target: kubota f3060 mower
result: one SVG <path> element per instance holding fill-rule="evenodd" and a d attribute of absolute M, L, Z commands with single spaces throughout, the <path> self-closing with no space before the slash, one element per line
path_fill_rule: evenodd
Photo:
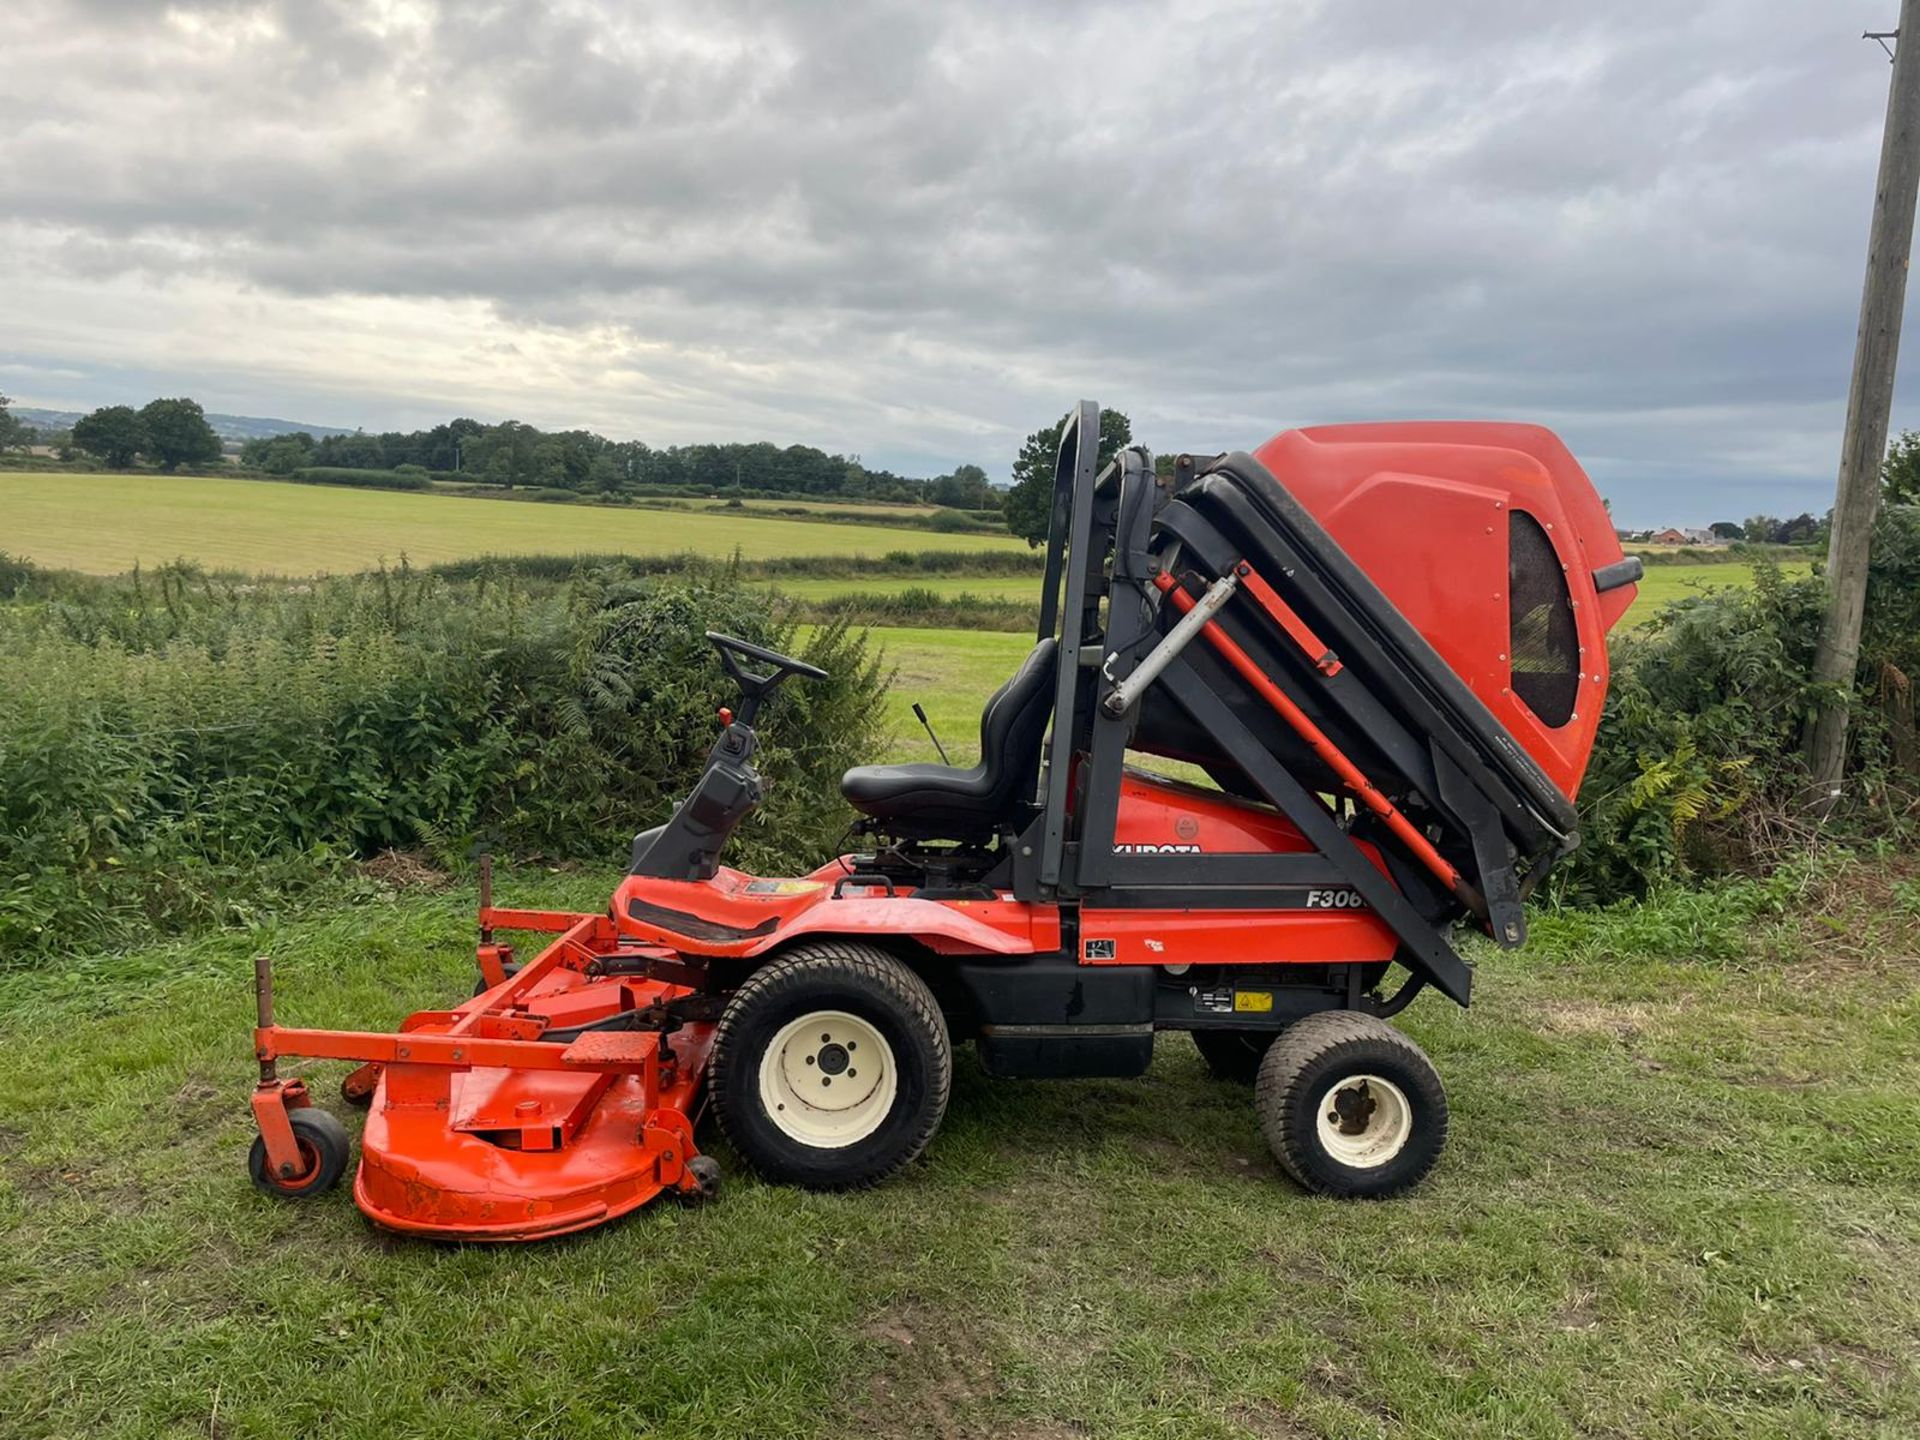
<path fill-rule="evenodd" d="M 1260 1122 L 1282 1166 L 1308 1189 L 1346 1196 L 1392 1196 L 1428 1173 L 1447 1136 L 1447 1101 L 1432 1064 L 1386 1021 L 1429 986 L 1464 1006 L 1473 978 L 1450 938 L 1463 924 L 1520 945 L 1526 896 L 1576 840 L 1573 803 L 1607 692 L 1606 633 L 1631 602 L 1640 562 L 1624 557 L 1593 486 L 1551 433 L 1524 425 L 1423 423 L 1292 430 L 1249 453 L 1180 459 L 1165 479 L 1138 448 L 1096 473 L 1098 409 L 1083 402 L 1063 431 L 1035 647 L 982 711 L 978 764 L 860 766 L 842 781 L 865 847 L 796 878 L 757 879 L 720 863 L 729 836 L 761 799 L 754 725 L 780 685 L 821 671 L 727 635 L 710 636 L 739 692 L 691 795 L 633 843 L 631 868 L 602 915 L 496 909 L 483 885 L 479 991 L 466 1005 L 417 1013 L 395 1034 L 288 1029 L 273 1023 L 271 977 L 261 965 L 253 1180 L 274 1195 L 312 1197 L 335 1185 L 350 1158 L 345 1130 L 274 1066 L 287 1055 L 357 1060 L 344 1093 L 369 1108 L 353 1192 L 371 1219 L 392 1230 L 465 1240 L 524 1240 L 592 1227 L 662 1193 L 711 1194 L 719 1172 L 696 1148 L 695 1119 L 707 1100 L 738 1156 L 767 1179 L 819 1187 L 857 1187 L 887 1178 L 925 1149 L 944 1116 L 954 1043 L 972 1042 L 990 1074 L 1029 1077 L 1141 1075 L 1160 1029 L 1186 1030 L 1217 1074 L 1253 1081 Z M 518 967 L 496 931 L 549 932 L 552 943 Z M 1128 753 L 1184 761 L 1195 783 L 1128 766 Z"/>

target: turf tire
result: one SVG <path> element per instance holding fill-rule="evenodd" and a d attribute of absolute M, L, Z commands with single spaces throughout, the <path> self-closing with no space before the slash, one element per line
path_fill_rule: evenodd
<path fill-rule="evenodd" d="M 1405 1192 L 1429 1174 L 1445 1145 L 1450 1120 L 1446 1097 L 1437 1070 L 1418 1046 L 1380 1018 L 1347 1011 L 1327 1011 L 1304 1018 L 1285 1029 L 1261 1062 L 1255 1089 L 1256 1112 L 1269 1146 L 1285 1171 L 1309 1191 L 1345 1198 L 1387 1198 Z M 1345 1077 L 1377 1076 L 1396 1088 L 1408 1106 L 1409 1120 L 1405 1144 L 1385 1163 L 1364 1167 L 1344 1162 L 1328 1149 L 1319 1125 L 1322 1102 Z"/>
<path fill-rule="evenodd" d="M 945 1114 L 951 1082 L 952 1056 L 945 1020 L 927 984 L 883 948 L 856 942 L 820 941 L 799 945 L 755 972 L 736 990 L 717 1027 L 709 1074 L 710 1091 L 721 1128 L 736 1151 L 763 1179 L 825 1190 L 865 1187 L 888 1178 L 923 1153 Z M 780 1127 L 763 1098 L 762 1067 L 770 1046 L 786 1027 L 807 1014 L 832 1011 L 849 1013 L 878 1031 L 892 1052 L 895 1094 L 875 1130 L 850 1144 L 829 1146 L 807 1143 Z"/>

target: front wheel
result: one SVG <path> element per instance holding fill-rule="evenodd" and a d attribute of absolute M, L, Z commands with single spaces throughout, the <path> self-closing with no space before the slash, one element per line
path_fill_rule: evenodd
<path fill-rule="evenodd" d="M 1449 1120 L 1446 1096 L 1437 1071 L 1419 1047 L 1381 1019 L 1359 1013 L 1335 1011 L 1312 1015 L 1286 1028 L 1261 1063 L 1254 1096 L 1258 1117 L 1272 1151 L 1289 1174 L 1310 1191 L 1347 1198 L 1387 1198 L 1412 1188 L 1433 1168 L 1445 1144 Z"/>
<path fill-rule="evenodd" d="M 853 1188 L 883 1181 L 923 1152 L 944 1116 L 951 1079 L 951 1053 L 944 1018 L 923 980 L 878 946 L 836 941 L 800 945 L 754 973 L 734 994 L 717 1027 L 708 1080 L 721 1126 L 736 1150 L 765 1179 L 823 1189 Z"/>

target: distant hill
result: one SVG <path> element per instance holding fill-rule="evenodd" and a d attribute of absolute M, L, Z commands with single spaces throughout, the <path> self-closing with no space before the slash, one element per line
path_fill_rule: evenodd
<path fill-rule="evenodd" d="M 355 433 L 351 429 L 262 417 L 209 413 L 205 417 L 221 440 L 239 441 L 305 432 L 318 438 Z M 14 406 L 10 411 L 20 422 L 42 429 L 67 429 L 88 412 L 73 412 Z"/>

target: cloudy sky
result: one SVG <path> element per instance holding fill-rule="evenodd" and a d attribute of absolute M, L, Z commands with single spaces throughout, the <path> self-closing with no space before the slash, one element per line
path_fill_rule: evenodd
<path fill-rule="evenodd" d="M 1831 496 L 1889 67 L 1860 31 L 1893 24 L 1896 0 L 1611 0 L 1602 6 L 1494 0 L 1268 0 L 1264 3 L 497 3 L 4 0 L 0 19 L 0 385 L 20 403 L 69 408 L 188 392 L 215 410 L 387 429 L 469 413 L 665 442 L 754 438 L 810 443 L 918 474 L 972 459 L 1003 475 L 1020 437 L 1083 394 L 1130 412 L 1137 436 L 1160 449 L 1246 446 L 1289 424 L 1421 416 L 1521 417 L 1558 428 L 1629 522 L 1684 522 L 1826 507 Z M 1894 418 L 1920 428 L 1920 356 Z"/>

